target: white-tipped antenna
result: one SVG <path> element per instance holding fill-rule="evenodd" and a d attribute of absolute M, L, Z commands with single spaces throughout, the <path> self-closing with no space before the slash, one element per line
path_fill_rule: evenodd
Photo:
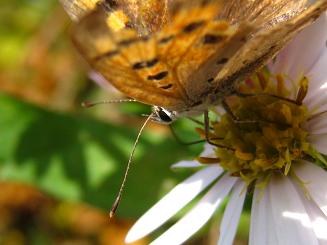
<path fill-rule="evenodd" d="M 127 179 L 128 174 L 132 163 L 136 147 L 139 141 L 141 135 L 145 127 L 151 119 L 153 117 L 153 113 L 149 114 L 151 115 L 144 115 L 142 116 L 147 116 L 147 118 L 144 122 L 138 133 L 134 143 L 133 146 L 131 153 L 128 160 L 123 180 L 120 186 L 118 194 L 110 210 L 109 215 L 110 220 L 115 214 L 120 202 L 124 189 Z M 106 104 L 116 103 L 129 102 L 138 102 L 134 99 L 121 99 L 117 100 L 105 100 L 93 102 L 86 101 L 82 102 L 82 106 L 86 108 L 92 107 L 97 105 Z"/>
<path fill-rule="evenodd" d="M 85 101 L 81 103 L 81 106 L 87 108 L 93 107 L 93 106 L 101 104 L 119 103 L 128 102 L 136 102 L 136 100 L 134 99 L 119 99 L 117 100 L 105 100 L 93 102 Z"/>
<path fill-rule="evenodd" d="M 131 165 L 134 155 L 136 147 L 138 143 L 140 137 L 145 127 L 152 117 L 153 115 L 153 113 L 151 113 L 144 122 L 142 126 L 139 131 L 135 141 L 130 155 L 129 158 L 125 172 L 122 183 L 119 190 L 118 194 L 111 208 L 109 213 L 109 217 L 110 219 L 114 216 L 117 209 L 121 200 L 122 195 L 126 182 L 127 178 Z"/>
<path fill-rule="evenodd" d="M 135 141 L 130 155 L 127 164 L 124 176 L 117 196 L 111 208 L 109 213 L 109 217 L 110 219 L 114 216 L 117 209 L 121 200 L 122 195 L 127 179 L 127 178 L 131 165 L 138 142 L 141 135 L 145 127 L 150 120 L 153 116 L 153 112 L 149 115 L 142 115 L 147 117 L 139 131 Z M 82 107 L 88 108 L 101 104 L 115 103 L 132 102 L 138 102 L 134 99 L 120 99 L 118 100 L 104 100 L 95 102 L 91 102 L 87 101 L 81 103 Z"/>

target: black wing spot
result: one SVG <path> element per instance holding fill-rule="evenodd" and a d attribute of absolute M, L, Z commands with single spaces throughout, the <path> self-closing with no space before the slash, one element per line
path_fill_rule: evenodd
<path fill-rule="evenodd" d="M 214 78 L 210 78 L 206 81 L 209 83 L 210 83 L 215 80 L 214 79 Z"/>
<path fill-rule="evenodd" d="M 146 78 L 149 80 L 161 80 L 167 76 L 168 75 L 168 71 L 164 71 L 160 72 L 154 75 L 150 75 Z"/>
<path fill-rule="evenodd" d="M 109 51 L 104 53 L 100 55 L 95 57 L 94 60 L 97 61 L 98 61 L 104 58 L 110 58 L 114 56 L 119 54 L 119 51 L 117 50 L 111 50 L 113 51 Z"/>
<path fill-rule="evenodd" d="M 206 22 L 202 21 L 196 21 L 198 22 L 194 22 L 190 23 L 183 28 L 183 32 L 186 33 L 190 33 L 192 32 L 203 25 Z"/>
<path fill-rule="evenodd" d="M 149 37 L 147 36 L 143 36 L 145 37 L 137 38 L 133 38 L 119 41 L 118 44 L 118 45 L 123 46 L 128 46 L 134 43 L 139 42 L 145 41 L 149 40 Z"/>
<path fill-rule="evenodd" d="M 159 59 L 157 58 L 155 58 L 146 62 L 146 67 L 150 68 L 151 67 L 152 67 L 158 63 L 159 61 Z"/>
<path fill-rule="evenodd" d="M 162 86 L 159 88 L 166 89 L 164 90 L 169 89 L 173 87 L 173 84 L 169 84 L 167 85 Z"/>
<path fill-rule="evenodd" d="M 119 45 L 124 46 L 128 46 L 138 41 L 140 39 L 135 38 L 133 39 L 129 39 L 123 40 L 118 42 Z"/>
<path fill-rule="evenodd" d="M 210 0 L 204 0 L 201 2 L 201 6 L 204 7 L 210 3 Z"/>
<path fill-rule="evenodd" d="M 220 42 L 221 40 L 222 42 L 223 37 L 222 37 L 218 35 L 211 34 L 207 34 L 205 35 L 204 35 L 203 39 L 203 43 L 206 44 L 215 44 Z"/>
<path fill-rule="evenodd" d="M 132 68 L 135 70 L 146 68 L 149 68 L 154 66 L 155 65 L 159 62 L 159 59 L 157 58 L 153 58 L 155 59 L 150 59 L 152 60 L 138 62 L 133 64 Z"/>
<path fill-rule="evenodd" d="M 159 44 L 163 44 L 167 43 L 173 39 L 174 37 L 174 35 L 169 35 L 171 36 L 164 37 L 160 39 L 159 40 Z"/>
<path fill-rule="evenodd" d="M 138 62 L 133 64 L 132 67 L 135 71 L 136 70 L 141 69 L 146 67 L 146 62 L 142 61 L 144 62 Z"/>
<path fill-rule="evenodd" d="M 223 58 L 219 59 L 216 63 L 217 65 L 221 65 L 227 63 L 229 59 L 227 58 Z"/>

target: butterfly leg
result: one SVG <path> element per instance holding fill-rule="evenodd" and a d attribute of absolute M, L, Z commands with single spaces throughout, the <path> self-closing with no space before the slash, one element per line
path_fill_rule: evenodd
<path fill-rule="evenodd" d="M 234 151 L 236 150 L 228 146 L 224 145 L 218 144 L 212 141 L 212 140 L 216 140 L 218 138 L 210 138 L 209 134 L 210 132 L 210 124 L 209 115 L 208 111 L 205 111 L 204 114 L 204 121 L 205 137 L 206 141 L 210 144 L 218 147 L 221 148 Z"/>
<path fill-rule="evenodd" d="M 171 132 L 173 136 L 177 142 L 183 145 L 191 145 L 205 142 L 205 140 L 198 140 L 190 142 L 186 142 L 184 141 L 179 137 L 174 129 L 171 124 L 169 125 L 168 125 Z"/>
<path fill-rule="evenodd" d="M 168 125 L 171 132 L 173 136 L 178 143 L 182 145 L 192 145 L 205 142 L 207 141 L 205 139 L 188 142 L 186 142 L 179 137 L 176 132 L 172 125 L 173 124 L 170 124 Z M 196 120 L 197 119 L 187 118 L 198 124 L 202 126 L 205 124 L 200 121 Z M 213 138 L 213 140 L 218 140 L 222 138 L 220 138 Z M 211 127 L 210 129 L 212 129 Z"/>
<path fill-rule="evenodd" d="M 188 119 L 195 123 L 199 125 L 204 126 L 204 122 L 202 122 L 196 119 L 189 117 L 186 118 Z M 213 127 L 210 126 L 210 128 L 209 126 L 210 130 L 213 130 Z"/>
<path fill-rule="evenodd" d="M 272 94 L 266 93 L 243 93 L 236 91 L 235 94 L 236 96 L 244 98 L 251 97 L 263 96 L 268 97 L 276 98 L 283 101 L 291 103 L 296 105 L 300 105 L 303 103 L 296 100 L 294 100 L 287 98 Z"/>
<path fill-rule="evenodd" d="M 235 123 L 257 123 L 260 121 L 254 120 L 243 120 L 236 116 L 228 104 L 225 98 L 223 98 L 222 101 L 222 105 L 225 110 L 229 115 Z"/>
<path fill-rule="evenodd" d="M 327 114 L 327 111 L 321 111 L 323 112 L 316 113 L 310 116 L 307 120 L 308 121 L 309 121 L 324 114 Z"/>
<path fill-rule="evenodd" d="M 204 123 L 202 121 L 189 117 L 186 118 L 197 124 L 201 126 L 204 126 Z"/>
<path fill-rule="evenodd" d="M 240 92 L 237 88 L 233 93 L 233 95 L 244 98 L 251 97 L 257 97 L 259 96 L 264 97 L 262 96 L 274 98 L 279 100 L 283 101 L 300 106 L 302 103 L 308 92 L 308 79 L 305 77 L 303 77 L 300 81 L 300 85 L 295 99 L 291 99 L 287 98 L 277 95 L 269 93 L 244 93 Z"/>
<path fill-rule="evenodd" d="M 228 104 L 225 97 L 224 99 L 223 97 L 222 101 L 222 105 L 225 110 L 230 116 L 234 122 L 234 123 L 243 124 L 249 124 L 264 123 L 268 123 L 277 124 L 283 126 L 289 127 L 290 125 L 286 123 L 279 122 L 268 120 L 243 120 L 238 117 L 234 114 L 232 110 Z"/>

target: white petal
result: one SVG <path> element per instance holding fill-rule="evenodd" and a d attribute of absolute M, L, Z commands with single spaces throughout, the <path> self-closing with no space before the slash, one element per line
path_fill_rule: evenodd
<path fill-rule="evenodd" d="M 320 115 L 316 117 L 315 117 L 311 120 L 310 120 L 306 123 L 305 127 L 309 133 L 310 134 L 327 134 L 327 113 L 325 113 Z"/>
<path fill-rule="evenodd" d="M 268 64 L 269 70 L 274 74 L 288 74 L 290 67 L 290 61 L 289 61 L 293 52 L 292 51 L 292 46 L 293 48 L 292 42 L 290 43 L 280 51 L 274 60 Z"/>
<path fill-rule="evenodd" d="M 237 229 L 239 221 L 242 211 L 244 202 L 246 195 L 246 185 L 244 181 L 239 180 L 234 187 L 232 191 L 232 193 L 230 199 L 224 212 L 223 218 L 220 227 L 220 235 L 218 243 L 220 245 L 226 245 L 233 244 L 233 242 Z"/>
<path fill-rule="evenodd" d="M 298 164 L 294 170 L 297 176 L 305 183 L 305 187 L 308 191 L 311 197 L 315 203 L 319 206 L 323 213 L 327 216 L 327 172 L 321 168 L 311 163 L 307 162 L 302 162 L 304 163 L 298 163 Z"/>
<path fill-rule="evenodd" d="M 304 195 L 300 195 L 303 203 L 310 219 L 309 223 L 305 223 L 308 227 L 312 227 L 313 230 L 318 240 L 320 245 L 326 245 L 327 243 L 327 218 L 315 203 L 311 201 L 306 197 Z M 299 186 L 297 189 L 299 193 L 303 193 L 303 191 Z"/>
<path fill-rule="evenodd" d="M 327 111 L 327 95 L 326 97 L 327 91 L 327 87 L 318 90 L 317 93 L 313 93 L 313 97 L 311 98 L 305 98 L 304 102 L 303 102 L 307 107 L 311 116 L 314 115 Z"/>
<path fill-rule="evenodd" d="M 129 243 L 139 239 L 145 236 L 154 230 L 165 222 L 175 214 L 195 197 L 218 177 L 224 171 L 217 166 L 210 166 L 199 171 L 178 185 L 165 196 L 146 213 L 138 220 L 130 230 L 125 238 L 125 242 Z"/>
<path fill-rule="evenodd" d="M 313 229 L 318 240 L 320 245 L 326 245 L 327 243 L 327 220 L 326 216 L 322 213 L 320 209 L 318 209 L 316 205 L 314 205 L 310 204 L 312 205 L 307 205 L 307 209 L 306 207 L 311 222 L 310 225 Z"/>
<path fill-rule="evenodd" d="M 294 41 L 296 44 L 298 49 L 296 54 L 293 58 L 293 64 L 290 71 L 291 76 L 295 78 L 296 74 L 301 75 L 306 74 L 306 71 L 309 71 L 314 66 L 321 56 L 322 53 L 326 51 L 327 29 L 327 15 L 324 13 L 318 18 L 316 22 L 306 28 L 298 35 Z"/>
<path fill-rule="evenodd" d="M 202 164 L 195 160 L 186 161 L 184 160 L 179 162 L 178 162 L 170 167 L 175 168 L 190 168 L 199 167 L 203 167 L 206 166 Z M 204 145 L 204 149 L 203 151 L 200 155 L 200 156 L 205 157 L 214 157 L 216 156 L 214 151 L 215 147 L 212 145 L 207 143 Z"/>
<path fill-rule="evenodd" d="M 270 192 L 270 196 L 272 209 L 272 213 L 274 221 L 278 243 L 279 244 L 314 245 L 318 245 L 317 239 L 311 227 L 305 226 L 305 222 L 309 222 L 309 218 L 306 211 L 301 199 L 299 196 L 297 191 L 293 184 L 288 177 L 277 176 L 273 176 L 270 181 L 268 187 Z M 298 219 L 299 216 L 302 219 Z"/>
<path fill-rule="evenodd" d="M 204 150 L 200 155 L 200 156 L 205 157 L 214 157 L 216 156 L 215 153 L 216 146 L 211 145 L 211 144 L 206 143 L 204 146 Z"/>
<path fill-rule="evenodd" d="M 181 161 L 180 161 L 172 165 L 171 168 L 190 168 L 203 167 L 206 166 L 202 164 L 195 160 L 185 161 L 187 160 L 183 160 Z"/>
<path fill-rule="evenodd" d="M 272 217 L 271 208 L 269 189 L 268 188 L 264 189 L 259 188 L 255 188 L 252 202 L 251 215 L 250 235 L 249 240 L 249 245 L 263 245 L 261 244 L 269 245 L 273 245 L 277 244 L 277 237 L 275 229 L 275 225 Z"/>
<path fill-rule="evenodd" d="M 322 53 L 321 57 L 310 72 L 306 74 L 309 80 L 309 88 L 308 93 L 304 100 L 305 106 L 306 104 L 311 113 L 318 113 L 326 110 L 327 92 L 327 68 L 326 70 L 327 62 L 327 47 L 323 53 Z"/>
<path fill-rule="evenodd" d="M 316 150 L 324 154 L 327 154 L 327 134 L 318 134 L 316 135 L 309 135 L 308 137 L 308 141 L 314 146 Z"/>
<path fill-rule="evenodd" d="M 312 91 L 316 91 L 318 89 L 327 87 L 326 86 L 325 82 L 326 84 L 327 73 L 326 68 L 325 70 L 327 59 L 327 48 L 325 48 L 321 54 L 319 59 L 308 73 L 306 74 L 310 80 L 309 87 L 308 95 L 306 95 L 310 98 L 314 96 L 314 95 L 311 94 Z"/>
<path fill-rule="evenodd" d="M 296 80 L 309 71 L 318 60 L 325 46 L 326 39 L 327 35 L 327 23 L 326 14 L 323 14 L 315 23 L 311 25 L 306 28 L 291 41 L 291 42 L 278 56 L 275 63 L 270 67 L 274 73 L 280 73 L 287 74 L 291 79 Z"/>
<path fill-rule="evenodd" d="M 232 177 L 226 174 L 214 185 L 198 203 L 195 207 L 180 220 L 161 236 L 151 243 L 151 245 L 175 245 L 183 243 L 186 240 L 204 225 L 209 219 L 217 208 L 228 194 L 238 178 Z"/>
<path fill-rule="evenodd" d="M 218 116 L 220 116 L 226 113 L 226 111 L 223 106 L 219 104 L 220 105 L 215 106 L 213 109 Z"/>

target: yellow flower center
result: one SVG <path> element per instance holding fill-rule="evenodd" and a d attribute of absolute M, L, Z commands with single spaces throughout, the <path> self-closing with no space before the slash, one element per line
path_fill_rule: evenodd
<path fill-rule="evenodd" d="M 205 163 L 219 162 L 220 165 L 233 176 L 239 176 L 249 184 L 260 178 L 267 179 L 273 174 L 289 175 L 292 166 L 298 160 L 306 158 L 314 159 L 317 158 L 316 153 L 307 140 L 308 133 L 303 127 L 305 122 L 308 118 L 307 108 L 302 102 L 306 94 L 308 87 L 308 79 L 304 77 L 298 81 L 297 87 L 299 88 L 297 93 L 294 97 L 294 101 L 288 99 L 291 95 L 286 85 L 286 77 L 279 75 L 274 76 L 265 68 L 248 79 L 240 86 L 240 91 L 243 96 L 231 96 L 227 101 L 230 108 L 237 120 L 228 113 L 223 114 L 218 121 L 212 123 L 213 132 L 210 135 L 211 140 L 218 145 L 227 147 L 217 147 L 215 151 L 217 158 L 212 159 L 204 158 L 199 158 L 200 162 Z M 244 96 L 249 94 L 253 96 Z"/>

